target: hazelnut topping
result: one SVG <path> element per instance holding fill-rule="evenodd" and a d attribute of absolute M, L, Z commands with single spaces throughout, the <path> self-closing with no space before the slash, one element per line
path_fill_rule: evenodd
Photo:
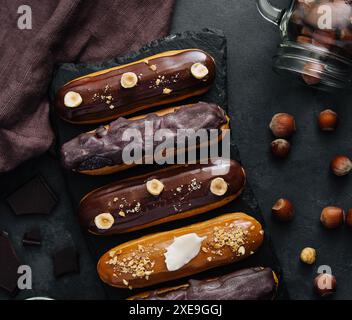
<path fill-rule="evenodd" d="M 146 185 L 147 189 L 148 192 L 153 195 L 156 196 L 160 195 L 164 189 L 164 184 L 160 181 L 156 179 L 151 179 L 153 180 L 147 181 Z"/>
<path fill-rule="evenodd" d="M 223 178 L 217 177 L 211 181 L 210 188 L 211 193 L 218 196 L 222 196 L 226 193 L 228 188 L 228 184 L 226 182 Z"/>
<path fill-rule="evenodd" d="M 70 91 L 66 93 L 64 97 L 64 105 L 71 108 L 78 107 L 82 102 L 83 101 L 81 96 L 79 93 L 72 91 Z"/>
<path fill-rule="evenodd" d="M 105 230 L 109 229 L 113 226 L 114 222 L 114 217 L 109 213 L 101 213 L 95 217 L 94 222 L 97 228 L 100 229 Z"/>
<path fill-rule="evenodd" d="M 121 78 L 121 86 L 124 88 L 131 88 L 136 86 L 138 81 L 138 78 L 136 74 L 132 72 L 127 72 L 123 74 Z"/>

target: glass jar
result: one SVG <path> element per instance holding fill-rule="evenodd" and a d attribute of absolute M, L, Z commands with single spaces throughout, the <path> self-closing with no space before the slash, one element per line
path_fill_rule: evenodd
<path fill-rule="evenodd" d="M 280 27 L 282 39 L 278 52 L 274 57 L 274 70 L 281 74 L 291 75 L 307 86 L 328 91 L 350 87 L 352 78 L 352 0 L 293 0 L 289 9 L 279 9 L 273 6 L 266 0 L 257 0 L 258 9 L 264 18 Z"/>

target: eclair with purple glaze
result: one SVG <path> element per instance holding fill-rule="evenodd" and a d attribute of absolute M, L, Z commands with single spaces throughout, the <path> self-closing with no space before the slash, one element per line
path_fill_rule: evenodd
<path fill-rule="evenodd" d="M 126 116 L 151 107 L 171 103 L 202 94 L 209 90 L 215 78 L 215 63 L 213 58 L 204 51 L 196 49 L 187 49 L 163 52 L 131 63 L 92 73 L 72 80 L 59 89 L 56 98 L 56 109 L 62 119 L 72 123 L 97 123 L 112 120 L 122 116 Z"/>
<path fill-rule="evenodd" d="M 278 283 L 278 279 L 275 273 L 270 268 L 257 267 L 242 269 L 216 278 L 201 280 L 190 279 L 186 284 L 174 287 L 159 289 L 138 294 L 129 298 L 128 300 L 273 300 L 276 294 Z"/>
<path fill-rule="evenodd" d="M 244 188 L 246 180 L 245 171 L 236 160 L 225 160 L 218 158 L 206 164 L 178 165 L 169 167 L 147 174 L 118 181 L 90 192 L 81 200 L 79 208 L 79 218 L 81 225 L 91 233 L 98 235 L 110 235 L 124 233 L 145 228 L 156 225 L 193 216 L 221 207 L 238 197 Z"/>
<path fill-rule="evenodd" d="M 164 109 L 153 113 L 128 119 L 120 118 L 114 121 L 107 126 L 102 126 L 93 131 L 83 133 L 64 144 L 61 149 L 61 157 L 63 166 L 68 169 L 85 174 L 92 175 L 103 175 L 113 173 L 127 169 L 137 164 L 137 161 L 129 163 L 124 160 L 123 156 L 125 147 L 130 145 L 131 141 L 124 136 L 128 131 L 128 129 L 132 129 L 134 134 L 139 133 L 140 137 L 135 144 L 140 143 L 141 154 L 146 154 L 146 136 L 151 137 L 155 137 L 157 132 L 164 131 L 170 141 L 177 141 L 178 133 L 182 130 L 192 130 L 192 132 L 199 132 L 199 129 L 213 130 L 218 130 L 219 134 L 214 142 L 220 141 L 223 137 L 221 130 L 229 129 L 229 119 L 223 110 L 216 104 L 203 102 L 199 102 L 194 104 Z M 164 142 L 153 139 L 151 146 L 153 153 Z M 174 155 L 186 152 L 183 148 L 178 148 L 175 144 Z M 189 145 L 188 151 L 196 149 L 199 145 Z M 146 132 L 150 127 L 152 131 Z M 206 144 L 211 143 L 210 139 Z"/>

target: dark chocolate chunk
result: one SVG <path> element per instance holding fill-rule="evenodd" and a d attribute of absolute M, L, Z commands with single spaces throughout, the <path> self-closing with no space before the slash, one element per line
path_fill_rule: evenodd
<path fill-rule="evenodd" d="M 40 246 L 42 241 L 41 232 L 39 228 L 38 227 L 34 227 L 24 234 L 22 242 L 23 242 L 23 245 L 34 245 Z"/>
<path fill-rule="evenodd" d="M 79 268 L 79 257 L 78 253 L 74 247 L 67 247 L 57 251 L 54 255 L 54 274 L 57 278 L 70 273 L 79 273 L 80 269 Z"/>
<path fill-rule="evenodd" d="M 29 181 L 23 185 L 5 199 L 16 215 L 35 214 L 49 214 L 53 209 L 57 203 L 57 198 L 42 176 L 36 176 Z"/>
<path fill-rule="evenodd" d="M 20 275 L 17 273 L 18 269 L 21 264 L 17 256 L 11 243 L 7 233 L 3 231 L 0 231 L 0 287 L 6 290 L 12 295 L 16 294 L 18 289 L 17 284 L 18 279 Z"/>

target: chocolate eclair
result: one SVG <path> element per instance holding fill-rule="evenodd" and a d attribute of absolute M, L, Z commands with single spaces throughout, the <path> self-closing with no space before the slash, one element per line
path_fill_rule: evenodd
<path fill-rule="evenodd" d="M 213 58 L 204 51 L 196 49 L 187 49 L 163 52 L 138 61 L 89 74 L 72 80 L 59 89 L 56 99 L 56 108 L 59 114 L 64 120 L 74 123 L 100 123 L 156 106 L 174 102 L 202 94 L 209 90 L 215 78 L 215 63 Z"/>
<path fill-rule="evenodd" d="M 146 154 L 146 149 L 149 145 L 153 151 L 164 142 L 153 138 L 160 129 L 165 129 L 166 139 L 177 142 L 177 133 L 181 130 L 194 130 L 195 133 L 200 129 L 225 129 L 229 127 L 229 121 L 224 111 L 217 104 L 202 102 L 191 105 L 187 105 L 165 109 L 157 112 L 129 119 L 121 118 L 114 121 L 107 126 L 102 126 L 93 131 L 84 133 L 65 143 L 61 149 L 61 156 L 64 167 L 81 173 L 93 175 L 99 175 L 108 174 L 126 169 L 136 164 L 123 162 L 123 153 L 126 146 L 131 146 L 131 142 L 128 136 L 123 135 L 129 132 L 134 134 L 139 133 L 139 138 L 134 142 L 136 147 L 139 147 L 142 155 Z M 175 155 L 184 150 L 175 146 Z M 146 144 L 146 137 L 152 138 L 152 144 Z M 220 133 L 217 139 L 223 139 Z"/>
<path fill-rule="evenodd" d="M 240 195 L 245 185 L 246 178 L 244 170 L 236 160 L 226 160 L 218 158 L 211 160 L 206 164 L 178 165 L 169 167 L 140 176 L 118 181 L 90 192 L 81 201 L 79 208 L 79 218 L 83 227 L 93 234 L 102 235 L 110 235 L 128 232 L 175 220 L 181 219 L 203 213 L 225 205 Z"/>
<path fill-rule="evenodd" d="M 236 271 L 213 279 L 199 280 L 190 279 L 187 284 L 175 287 L 159 289 L 142 293 L 131 297 L 127 300 L 271 300 L 275 298 L 278 282 L 276 275 L 270 268 L 256 267 L 254 268 L 248 268 Z"/>

